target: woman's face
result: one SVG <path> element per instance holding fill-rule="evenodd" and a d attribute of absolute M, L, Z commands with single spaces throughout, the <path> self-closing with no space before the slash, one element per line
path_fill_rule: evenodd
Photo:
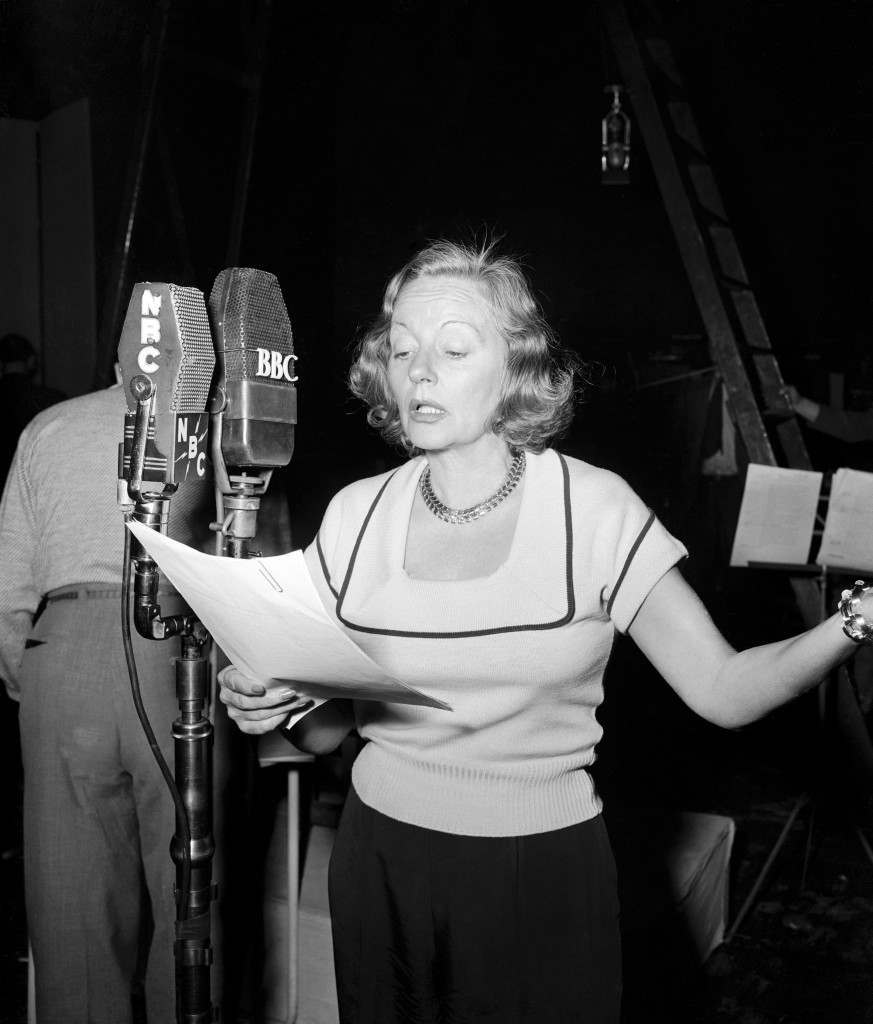
<path fill-rule="evenodd" d="M 392 315 L 388 369 L 389 390 L 398 407 L 403 431 L 414 446 L 426 451 L 469 448 L 488 434 L 488 425 L 499 401 L 507 356 L 507 346 L 499 334 L 487 302 L 476 283 L 454 277 L 422 278 L 403 286 L 397 298 Z"/>

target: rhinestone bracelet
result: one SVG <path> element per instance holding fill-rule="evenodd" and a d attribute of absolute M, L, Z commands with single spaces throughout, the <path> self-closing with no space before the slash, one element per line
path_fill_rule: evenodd
<path fill-rule="evenodd" d="M 861 612 L 860 608 L 862 596 L 871 589 L 863 580 L 856 580 L 853 588 L 843 590 L 837 608 L 843 619 L 843 630 L 848 637 L 857 643 L 873 643 L 873 623 L 869 622 Z"/>

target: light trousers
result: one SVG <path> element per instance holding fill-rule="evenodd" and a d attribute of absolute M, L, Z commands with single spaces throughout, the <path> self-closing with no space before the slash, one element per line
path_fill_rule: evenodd
<path fill-rule="evenodd" d="M 79 598 L 52 601 L 38 620 L 22 665 L 20 722 L 24 771 L 24 852 L 27 923 L 34 958 L 37 1024 L 128 1024 L 132 1019 L 131 996 L 136 979 L 144 972 L 148 1024 L 171 1024 L 175 1020 L 174 941 L 175 908 L 173 893 L 176 872 L 168 849 L 175 825 L 172 800 L 135 713 L 121 639 L 120 590 L 83 584 Z M 172 658 L 179 653 L 179 640 L 149 641 L 135 635 L 134 644 L 144 702 L 164 755 L 173 769 L 172 721 L 179 715 Z M 163 615 L 181 610 L 178 598 L 160 598 Z"/>

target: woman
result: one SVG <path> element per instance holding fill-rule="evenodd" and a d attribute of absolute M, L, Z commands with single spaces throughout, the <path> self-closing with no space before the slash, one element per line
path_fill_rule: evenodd
<path fill-rule="evenodd" d="M 341 1020 L 358 1024 L 433 1022 L 610 1022 L 618 1020 L 620 993 L 618 915 L 614 865 L 589 772 L 601 731 L 595 715 L 615 629 L 628 632 L 682 699 L 706 719 L 731 728 L 752 721 L 812 686 L 853 649 L 837 616 L 799 637 L 738 654 L 727 644 L 676 567 L 686 552 L 619 477 L 546 447 L 571 417 L 572 373 L 557 361 L 554 342 L 518 265 L 493 253 L 439 241 L 423 250 L 388 283 L 381 314 L 361 343 L 351 373 L 351 389 L 370 406 L 369 421 L 416 456 L 394 472 L 354 483 L 334 497 L 305 559 L 325 606 L 349 636 L 389 673 L 446 701 L 453 711 L 364 702 L 330 702 L 297 722 L 291 739 L 316 754 L 332 750 L 353 727 L 367 741 L 358 758 L 330 866 L 331 907 Z M 222 674 L 222 699 L 242 730 L 258 734 L 281 724 L 289 709 L 259 684 L 230 668 Z"/>

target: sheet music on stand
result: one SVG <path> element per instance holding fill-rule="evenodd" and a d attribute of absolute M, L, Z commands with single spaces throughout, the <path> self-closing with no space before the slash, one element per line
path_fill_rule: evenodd
<path fill-rule="evenodd" d="M 821 472 L 783 468 L 751 463 L 748 468 L 730 561 L 730 566 L 747 566 L 751 563 L 781 565 L 804 565 L 808 563 L 822 478 Z"/>
<path fill-rule="evenodd" d="M 827 516 L 821 543 L 816 559 L 817 564 L 831 568 L 844 568 L 850 570 L 873 571 L 873 474 L 852 469 L 841 468 L 835 472 L 831 485 Z"/>
<path fill-rule="evenodd" d="M 828 615 L 827 602 L 834 575 L 854 575 L 873 570 L 873 474 L 844 468 L 838 469 L 832 478 L 820 544 L 812 562 L 808 561 L 813 539 L 822 473 L 750 464 L 734 539 L 730 565 L 780 569 L 793 576 L 817 569 L 821 599 L 821 621 Z M 869 779 L 873 770 L 873 753 L 866 723 L 845 666 L 840 666 L 817 691 L 819 720 L 824 729 L 829 707 L 836 709 L 830 725 L 839 729 L 842 742 L 850 746 L 856 765 L 863 765 Z M 732 940 L 755 901 L 801 810 L 811 806 L 800 890 L 805 886 L 816 808 L 822 798 L 821 791 L 803 792 L 794 804 L 747 897 L 724 936 L 726 944 Z M 869 862 L 873 865 L 873 850 L 859 824 L 853 822 L 853 829 Z"/>

